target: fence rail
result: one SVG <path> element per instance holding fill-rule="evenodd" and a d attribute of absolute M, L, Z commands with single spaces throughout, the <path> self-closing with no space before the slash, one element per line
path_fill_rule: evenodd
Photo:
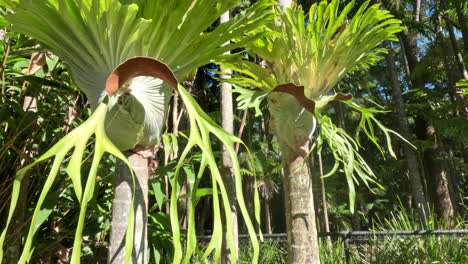
<path fill-rule="evenodd" d="M 449 230 L 399 230 L 377 231 L 348 231 L 326 232 L 319 232 L 318 236 L 321 238 L 328 237 L 338 238 L 342 238 L 345 252 L 346 263 L 350 263 L 350 242 L 357 240 L 361 240 L 364 238 L 374 237 L 395 236 L 422 236 L 435 235 L 433 236 L 452 235 L 463 236 L 468 235 L 468 229 L 451 229 Z M 283 241 L 283 242 L 287 240 L 287 233 L 276 233 L 274 234 L 266 234 L 262 235 L 264 239 L 273 240 Z M 248 239 L 251 237 L 247 234 L 238 234 L 239 239 Z M 210 235 L 206 236 L 198 236 L 198 240 L 207 240 L 212 239 Z"/>

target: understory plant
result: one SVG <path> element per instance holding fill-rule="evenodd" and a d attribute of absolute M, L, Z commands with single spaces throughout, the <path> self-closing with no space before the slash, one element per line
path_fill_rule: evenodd
<path fill-rule="evenodd" d="M 426 263 L 466 263 L 468 260 L 468 238 L 466 235 L 449 234 L 445 235 L 425 235 L 372 237 L 365 246 L 361 253 L 356 256 L 363 263 L 409 263 L 413 264 Z M 467 223 L 460 217 L 453 219 L 452 222 L 442 221 L 437 216 L 432 208 L 427 214 L 427 220 L 423 223 L 417 216 L 417 211 L 413 209 L 407 210 L 401 203 L 384 218 L 377 217 L 374 222 L 372 229 L 376 231 L 395 230 L 442 230 L 449 229 L 462 230 L 467 228 Z"/>
<path fill-rule="evenodd" d="M 14 212 L 22 180 L 28 170 L 40 162 L 52 159 L 52 165 L 34 210 L 19 263 L 25 263 L 30 260 L 34 249 L 34 236 L 46 218 L 39 216 L 43 203 L 63 168 L 71 179 L 76 200 L 80 205 L 80 212 L 73 245 L 71 263 L 80 263 L 82 234 L 88 204 L 93 197 L 97 173 L 105 153 L 117 156 L 129 170 L 127 181 L 131 184 L 131 194 L 126 211 L 128 222 L 124 241 L 110 241 L 117 243 L 122 259 L 109 258 L 113 263 L 145 260 L 145 245 L 133 248 L 146 236 L 134 237 L 134 229 L 138 229 L 137 225 L 147 225 L 144 212 L 141 223 L 135 222 L 136 210 L 145 210 L 145 200 L 135 200 L 135 193 L 143 190 L 147 175 L 139 171 L 135 164 L 130 163 L 121 151 L 150 152 L 159 144 L 166 117 L 168 104 L 174 90 L 178 92 L 187 111 L 190 127 L 187 144 L 179 158 L 171 185 L 170 218 L 174 248 L 173 263 L 188 263 L 192 255 L 198 252 L 204 260 L 213 252 L 215 261 L 220 258 L 223 229 L 232 230 L 230 217 L 222 217 L 221 208 L 225 210 L 224 216 L 229 216 L 229 201 L 211 146 L 212 136 L 228 147 L 233 163 L 237 201 L 253 245 L 253 261 L 258 260 L 258 243 L 255 228 L 249 216 L 243 199 L 240 167 L 232 145 L 240 140 L 222 129 L 204 113 L 194 99 L 180 83 L 193 78 L 196 68 L 206 64 L 227 51 L 240 47 L 264 34 L 252 33 L 272 17 L 272 0 L 262 0 L 228 22 L 207 31 L 222 13 L 226 12 L 237 4 L 236 0 L 215 1 L 201 0 L 158 1 L 140 0 L 2 0 L 0 3 L 11 11 L 7 18 L 13 30 L 38 40 L 44 48 L 52 52 L 65 62 L 76 85 L 85 93 L 94 112 L 91 117 L 65 137 L 34 162 L 18 172 L 14 183 L 7 224 L 0 237 L 0 262 L 3 257 L 3 246 L 11 218 Z M 177 209 L 179 171 L 192 150 L 198 148 L 201 152 L 200 167 L 195 179 L 190 182 L 191 196 L 195 195 L 200 181 L 209 170 L 211 176 L 214 226 L 212 239 L 202 253 L 197 247 L 195 225 L 195 206 L 192 202 L 189 206 L 188 227 L 185 235 L 181 233 Z M 91 141 L 93 150 L 92 165 L 87 176 L 82 175 L 83 152 Z M 227 242 L 233 244 L 233 233 L 228 231 Z M 237 254 L 233 252 L 230 257 L 234 263 Z M 186 242 L 182 245 L 182 235 Z M 122 172 L 125 168 L 117 167 Z M 230 44 L 224 44 L 233 39 Z M 256 215 L 258 221 L 258 207 Z"/>
<path fill-rule="evenodd" d="M 310 152 L 314 150 L 320 153 L 323 146 L 327 146 L 331 149 L 335 159 L 335 165 L 324 177 L 332 175 L 339 170 L 344 172 L 349 189 L 350 210 L 354 210 L 355 188 L 358 180 L 368 186 L 372 183 L 376 184 L 374 173 L 359 153 L 361 146 L 359 140 L 360 133 L 364 133 L 377 147 L 384 154 L 395 156 L 391 146 L 391 134 L 399 135 L 383 126 L 374 116 L 384 111 L 375 106 L 369 109 L 356 103 L 351 94 L 344 94 L 337 90 L 337 85 L 344 77 L 357 71 L 365 71 L 381 59 L 381 55 L 387 51 L 379 45 L 385 40 L 396 40 L 395 34 L 401 31 L 400 21 L 396 19 L 387 11 L 366 1 L 359 7 L 355 7 L 353 1 L 341 8 L 338 0 L 320 2 L 312 5 L 308 14 L 295 4 L 288 8 L 282 7 L 277 8 L 278 17 L 267 25 L 270 34 L 260 38 L 248 46 L 250 55 L 259 57 L 264 61 L 259 65 L 248 60 L 243 53 L 226 56 L 219 62 L 224 66 L 242 74 L 232 76 L 230 82 L 237 85 L 238 101 L 241 109 L 252 107 L 260 114 L 260 103 L 266 98 L 271 116 L 271 131 L 277 138 L 281 148 L 284 177 L 286 218 L 288 234 L 288 262 L 293 263 L 320 263 L 314 212 L 311 178 L 305 161 Z M 356 137 L 350 135 L 341 128 L 335 125 L 325 111 L 332 100 L 344 103 L 349 110 L 359 112 L 361 116 Z M 382 148 L 376 138 L 377 128 L 385 135 L 387 148 Z"/>

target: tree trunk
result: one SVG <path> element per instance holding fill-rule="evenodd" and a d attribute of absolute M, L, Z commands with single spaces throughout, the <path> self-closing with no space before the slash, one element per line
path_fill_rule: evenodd
<path fill-rule="evenodd" d="M 271 132 L 277 136 L 282 153 L 282 163 L 284 172 L 283 179 L 283 183 L 285 190 L 285 206 L 288 241 L 288 263 L 300 263 L 315 264 L 320 263 L 317 230 L 315 218 L 315 213 L 312 189 L 312 179 L 308 169 L 308 163 L 304 160 L 310 149 L 309 147 L 311 142 L 310 137 L 314 129 L 314 119 L 313 115 L 305 110 L 294 97 L 287 94 L 282 94 L 274 93 L 269 95 L 269 107 L 271 115 Z"/>
<path fill-rule="evenodd" d="M 401 45 L 404 46 L 403 50 L 404 50 L 408 64 L 409 74 L 411 74 L 407 77 L 412 89 L 425 89 L 425 84 L 424 80 L 419 73 L 419 75 L 413 75 L 416 67 L 419 62 L 419 57 L 418 53 L 417 40 L 416 32 L 411 31 L 406 29 L 401 35 L 401 39 L 402 41 Z"/>
<path fill-rule="evenodd" d="M 463 38 L 463 41 L 465 49 L 466 50 L 468 51 L 468 21 L 466 21 L 466 19 L 464 15 L 463 6 L 464 1 L 460 0 L 454 0 L 455 2 L 456 14 L 457 12 L 458 19 L 460 26 Z"/>
<path fill-rule="evenodd" d="M 320 176 L 321 186 L 322 198 L 323 212 L 324 216 L 324 220 L 325 232 L 330 232 L 329 222 L 328 213 L 328 206 L 326 192 L 324 180 L 323 176 L 324 176 L 323 170 L 323 166 L 322 157 L 320 153 L 318 155 L 318 159 Z M 327 238 L 327 245 L 329 250 L 333 249 L 332 248 L 332 243 L 331 239 L 328 235 Z"/>
<path fill-rule="evenodd" d="M 264 202 L 264 209 L 265 219 L 266 233 L 268 234 L 272 234 L 271 216 L 271 212 L 270 201 L 269 199 L 265 199 Z"/>
<path fill-rule="evenodd" d="M 223 238 L 227 238 L 227 232 L 233 232 L 234 241 L 234 245 L 229 245 L 226 239 L 223 242 L 222 263 L 231 263 L 232 247 L 235 247 L 236 254 L 235 259 L 238 259 L 238 232 L 237 209 L 237 203 L 234 177 L 232 169 L 232 160 L 228 149 L 223 144 L 222 155 L 222 164 L 223 168 L 222 172 L 223 182 L 225 183 L 230 205 L 231 207 L 232 230 L 225 230 L 226 234 Z M 222 128 L 232 135 L 234 133 L 233 124 L 234 117 L 233 112 L 232 85 L 224 81 L 221 85 L 221 108 Z M 220 71 L 224 73 L 221 77 L 222 79 L 229 78 L 232 73 L 230 70 L 221 68 Z M 229 21 L 229 11 L 220 16 L 220 24 Z"/>
<path fill-rule="evenodd" d="M 411 193 L 415 204 L 418 209 L 419 215 L 424 220 L 427 212 L 427 202 L 425 197 L 423 184 L 419 166 L 418 156 L 416 150 L 411 147 L 407 143 L 403 143 L 403 149 L 406 160 L 411 187 Z M 394 104 L 398 121 L 399 133 L 408 140 L 410 140 L 411 136 L 404 104 L 402 99 L 401 88 L 397 71 L 395 65 L 394 53 L 391 47 L 388 48 L 389 52 L 387 56 L 387 66 L 389 70 Z"/>
<path fill-rule="evenodd" d="M 127 227 L 129 214 L 129 209 L 131 205 L 133 189 L 132 177 L 127 165 L 120 161 L 117 161 L 116 170 L 116 174 L 113 180 L 114 189 L 114 193 L 112 209 L 112 218 L 110 234 L 108 262 L 118 264 L 124 263 L 125 253 L 125 235 Z M 135 193 L 134 202 L 135 214 L 134 241 L 132 257 L 132 263 L 136 263 L 141 264 L 146 263 L 147 257 L 147 222 L 148 200 L 148 178 L 149 174 L 148 163 L 148 159 L 139 154 L 134 153 L 127 151 L 125 153 L 130 163 L 135 174 Z"/>
<path fill-rule="evenodd" d="M 465 67 L 463 59 L 463 56 L 459 49 L 456 36 L 454 32 L 452 22 L 447 19 L 446 20 L 446 26 L 450 37 L 452 49 L 457 63 L 458 68 L 459 76 L 460 79 L 465 78 L 463 79 L 468 79 L 468 73 Z"/>
<path fill-rule="evenodd" d="M 444 69 L 447 80 L 449 95 L 454 102 L 457 98 L 456 87 L 456 82 L 458 77 L 457 71 L 453 69 L 451 62 L 453 58 L 452 57 L 450 51 L 450 47 L 446 41 L 441 24 L 442 20 L 440 14 L 437 21 L 436 19 L 436 37 L 438 44 L 442 51 Z"/>
<path fill-rule="evenodd" d="M 421 0 L 415 0 L 414 7 L 415 11 L 415 15 L 414 20 L 416 22 L 420 22 L 421 5 Z"/>
<path fill-rule="evenodd" d="M 411 30 L 405 30 L 402 35 L 403 44 L 405 50 L 409 68 L 411 75 L 407 77 L 411 82 L 411 89 L 425 89 L 425 80 L 421 74 L 415 74 L 416 67 L 419 62 L 418 48 L 417 43 L 417 31 Z M 434 127 L 430 125 L 430 120 L 426 120 L 423 116 L 417 116 L 415 121 L 416 125 L 416 135 L 419 140 L 425 140 L 430 136 L 435 135 Z M 443 181 L 437 180 L 444 178 L 444 171 L 443 167 L 435 167 L 434 170 L 427 170 L 426 176 L 428 182 L 437 182 L 441 183 Z M 424 160 L 426 164 L 441 164 L 443 156 L 439 156 L 437 151 L 424 151 Z M 440 190 L 444 189 L 447 194 L 450 197 L 448 187 L 444 188 L 444 185 L 440 185 Z M 443 213 L 438 216 L 444 218 L 445 213 Z M 452 209 L 448 208 L 446 210 L 453 210 L 453 206 Z M 440 202 L 442 200 L 436 199 Z"/>
<path fill-rule="evenodd" d="M 454 216 L 454 208 L 451 196 L 449 190 L 448 174 L 445 159 L 445 152 L 438 145 L 434 148 L 426 151 L 429 155 L 428 156 L 434 157 L 436 159 L 426 160 L 426 166 L 431 176 L 430 179 L 429 186 L 432 194 L 433 193 L 436 206 L 436 213 L 438 217 L 447 222 L 450 223 Z"/>

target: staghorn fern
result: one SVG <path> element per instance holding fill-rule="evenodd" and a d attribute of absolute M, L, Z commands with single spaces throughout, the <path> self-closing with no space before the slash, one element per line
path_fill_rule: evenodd
<path fill-rule="evenodd" d="M 336 162 L 328 176 L 342 168 L 345 173 L 349 188 L 350 209 L 354 210 L 355 186 L 359 179 L 366 184 L 375 183 L 375 175 L 359 153 L 361 146 L 357 135 L 355 140 L 343 130 L 335 126 L 329 117 L 323 113 L 330 101 L 341 101 L 360 114 L 362 118 L 357 130 L 362 132 L 384 153 L 375 136 L 374 127 L 378 127 L 385 135 L 388 151 L 391 156 L 395 156 L 391 146 L 390 134 L 400 135 L 385 127 L 375 118 L 375 114 L 385 111 L 363 107 L 352 101 L 352 97 L 332 92 L 343 78 L 357 70 L 367 69 L 378 62 L 386 50 L 379 45 L 386 40 L 397 40 L 395 34 L 402 30 L 401 22 L 393 17 L 388 11 L 380 9 L 378 5 L 370 5 L 370 1 L 365 1 L 353 14 L 354 1 L 349 2 L 341 11 L 339 7 L 340 0 L 333 0 L 314 3 L 307 14 L 298 6 L 293 4 L 291 8 L 276 8 L 279 14 L 276 20 L 272 21 L 267 25 L 269 30 L 267 34 L 249 45 L 249 50 L 264 59 L 264 66 L 247 61 L 243 54 L 236 54 L 223 57 L 219 60 L 221 64 L 243 74 L 234 76 L 229 81 L 238 86 L 234 91 L 239 93 L 238 102 L 241 108 L 254 107 L 258 116 L 260 103 L 268 97 L 273 120 L 278 124 L 276 133 L 278 137 L 282 137 L 286 143 L 290 144 L 293 136 L 311 136 L 315 131 L 314 123 L 308 119 L 317 120 L 319 130 L 316 146 L 319 153 L 325 143 L 332 149 Z M 302 111 L 295 117 L 288 116 L 294 107 L 291 103 L 298 104 L 298 101 L 285 101 L 279 107 L 271 103 L 287 99 L 275 93 L 281 91 L 295 96 L 306 109 L 312 112 L 310 116 Z M 296 126 L 293 131 L 288 127 L 292 124 Z M 296 119 L 293 123 L 290 118 Z"/>
<path fill-rule="evenodd" d="M 138 145 L 150 148 L 159 143 L 172 91 L 170 86 L 159 78 L 141 76 L 132 79 L 123 87 L 114 93 L 105 93 L 106 80 L 113 70 L 123 62 L 141 56 L 157 60 L 167 65 L 178 80 L 186 80 L 196 69 L 229 50 L 242 46 L 264 33 L 250 33 L 272 17 L 272 0 L 262 0 L 235 18 L 209 32 L 205 32 L 220 15 L 236 5 L 236 0 L 217 1 L 205 0 L 152 1 L 148 0 L 49 0 L 42 1 L 28 0 L 1 0 L 0 3 L 13 11 L 7 17 L 14 30 L 35 38 L 66 62 L 77 85 L 86 95 L 95 112 L 88 120 L 54 146 L 34 163 L 18 172 L 15 181 L 7 225 L 0 237 L 0 261 L 4 255 L 2 249 L 9 223 L 15 207 L 22 178 L 25 172 L 38 162 L 55 156 L 54 163 L 35 209 L 20 263 L 26 263 L 33 253 L 32 240 L 41 223 L 36 220 L 43 201 L 50 188 L 67 153 L 73 149 L 67 172 L 72 179 L 74 191 L 81 206 L 80 217 L 76 231 L 71 263 L 79 263 L 81 250 L 81 236 L 87 204 L 93 194 L 96 172 L 103 153 L 108 152 L 128 163 L 120 151 L 134 148 Z M 211 145 L 210 133 L 227 146 L 233 159 L 238 204 L 247 226 L 254 248 L 254 261 L 258 260 L 258 243 L 255 231 L 246 209 L 242 194 L 240 169 L 232 144 L 241 140 L 224 131 L 205 114 L 186 90 L 178 83 L 171 86 L 178 90 L 189 115 L 191 131 L 188 143 L 179 159 L 174 179 L 176 183 L 181 166 L 189 153 L 195 146 L 202 150 L 201 166 L 192 190 L 192 196 L 196 195 L 196 191 L 204 170 L 208 168 L 212 176 L 214 223 L 213 237 L 203 255 L 204 259 L 213 251 L 217 261 L 221 252 L 222 228 L 224 224 L 230 229 L 230 217 L 221 218 L 221 202 L 226 211 L 230 208 L 225 188 L 215 161 Z M 187 233 L 187 243 L 183 248 L 177 214 L 176 192 L 172 192 L 170 209 L 175 251 L 173 263 L 189 263 L 191 255 L 197 252 L 194 221 L 194 204 L 190 204 L 189 223 Z M 95 135 L 95 151 L 92 168 L 83 191 L 80 180 L 80 174 L 84 145 Z M 133 210 L 131 206 L 125 246 L 125 262 L 130 263 L 133 238 Z M 233 235 L 228 233 L 228 242 L 233 244 Z M 227 45 L 223 44 L 232 39 L 237 40 Z M 233 251 L 232 256 L 234 263 L 236 255 Z"/>

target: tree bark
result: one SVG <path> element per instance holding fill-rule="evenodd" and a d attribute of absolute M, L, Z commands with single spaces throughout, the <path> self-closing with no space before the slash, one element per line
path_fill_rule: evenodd
<path fill-rule="evenodd" d="M 439 218 L 449 223 L 453 220 L 455 214 L 454 207 L 451 196 L 449 190 L 448 173 L 445 160 L 445 152 L 438 145 L 434 148 L 426 151 L 430 156 L 435 158 L 430 160 L 426 160 L 426 166 L 431 176 L 430 178 L 429 187 L 434 196 L 436 207 L 436 213 Z"/>
<path fill-rule="evenodd" d="M 132 176 L 126 164 L 117 160 L 116 170 L 116 174 L 113 180 L 114 189 L 114 193 L 112 209 L 112 218 L 110 234 L 108 262 L 118 264 L 124 263 L 125 253 L 125 235 L 127 227 L 129 214 L 129 209 L 131 205 L 133 190 Z M 134 241 L 132 257 L 132 263 L 145 264 L 147 259 L 147 222 L 148 200 L 148 178 L 149 174 L 148 159 L 139 154 L 128 151 L 125 153 L 130 163 L 135 174 L 135 187 L 134 202 L 135 214 Z"/>
<path fill-rule="evenodd" d="M 424 188 L 419 166 L 417 151 L 407 144 L 403 142 L 403 149 L 406 160 L 407 166 L 411 187 L 411 191 L 414 202 L 418 209 L 419 215 L 424 220 L 427 212 L 427 203 L 424 192 Z M 397 71 L 395 65 L 394 53 L 391 47 L 388 47 L 389 52 L 387 56 L 387 66 L 389 70 L 392 88 L 392 92 L 398 123 L 399 131 L 402 136 L 408 140 L 411 139 L 410 131 L 404 104 L 402 99 L 401 88 Z"/>
<path fill-rule="evenodd" d="M 421 0 L 415 0 L 414 6 L 415 12 L 415 16 L 414 21 L 418 23 L 419 22 L 420 22 L 421 5 Z"/>
<path fill-rule="evenodd" d="M 235 247 L 236 254 L 235 259 L 238 259 L 238 232 L 237 209 L 237 202 L 235 188 L 235 182 L 233 172 L 233 166 L 230 154 L 227 148 L 223 144 L 222 153 L 222 164 L 223 168 L 222 172 L 223 182 L 225 183 L 230 205 L 232 224 L 232 230 L 225 230 L 226 234 L 223 238 L 227 238 L 227 232 L 233 232 L 234 241 L 234 245 L 230 245 L 225 239 L 223 242 L 223 251 L 221 259 L 223 263 L 231 263 L 232 247 Z M 221 85 L 221 108 L 222 128 L 232 135 L 234 132 L 233 123 L 234 117 L 233 110 L 232 87 L 231 83 L 223 82 Z M 229 11 L 228 11 L 220 16 L 220 24 L 229 21 Z M 229 78 L 232 73 L 230 70 L 221 68 L 220 71 L 225 73 L 220 77 L 224 79 Z"/>
<path fill-rule="evenodd" d="M 269 95 L 269 107 L 271 115 L 271 131 L 277 137 L 282 153 L 282 162 L 284 173 L 283 177 L 284 193 L 288 242 L 288 263 L 300 263 L 315 264 L 320 263 L 316 222 L 312 188 L 312 179 L 308 169 L 308 163 L 304 160 L 310 149 L 309 147 L 311 142 L 310 137 L 314 129 L 314 119 L 313 115 L 303 108 L 295 98 L 287 94 L 282 94 L 274 93 Z"/>

